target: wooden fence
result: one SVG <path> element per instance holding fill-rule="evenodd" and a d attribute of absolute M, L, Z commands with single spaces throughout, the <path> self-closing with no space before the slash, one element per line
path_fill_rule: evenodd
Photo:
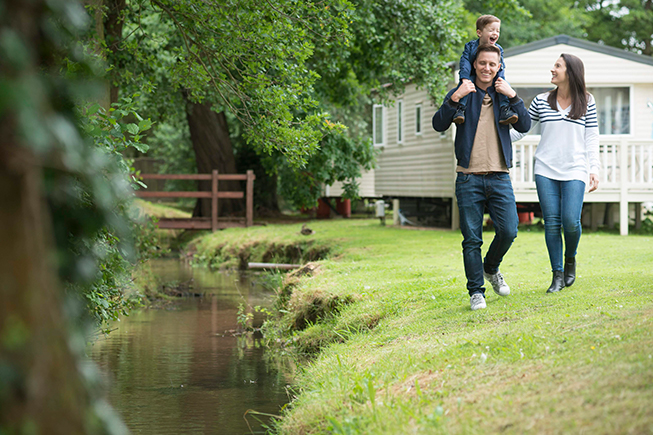
<path fill-rule="evenodd" d="M 210 174 L 141 174 L 141 179 L 164 180 L 193 180 L 212 181 L 212 192 L 204 191 L 150 191 L 144 190 L 136 192 L 136 196 L 142 198 L 204 198 L 211 199 L 211 218 L 160 218 L 157 227 L 164 229 L 209 229 L 213 231 L 220 229 L 232 227 L 248 227 L 253 225 L 253 185 L 255 176 L 252 170 L 248 170 L 246 174 L 219 174 L 216 169 Z M 244 197 L 246 201 L 246 216 L 242 218 L 218 218 L 219 206 L 218 199 L 241 199 Z M 219 183 L 221 181 L 246 181 L 246 192 L 238 191 L 219 191 Z"/>

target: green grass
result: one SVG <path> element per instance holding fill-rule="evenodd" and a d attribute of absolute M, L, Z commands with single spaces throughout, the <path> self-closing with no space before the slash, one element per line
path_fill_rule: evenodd
<path fill-rule="evenodd" d="M 545 295 L 551 277 L 543 232 L 522 230 L 500 268 L 511 288 L 511 296 L 502 298 L 487 290 L 487 309 L 471 312 L 466 291 L 459 232 L 439 230 L 420 231 L 380 226 L 376 220 L 310 222 L 309 226 L 317 232 L 309 237 L 298 235 L 299 225 L 227 230 L 204 238 L 197 253 L 208 256 L 212 248 L 242 245 L 291 244 L 307 240 L 330 249 L 330 259 L 322 260 L 317 273 L 300 278 L 287 277 L 281 316 L 269 324 L 268 332 L 286 331 L 285 344 L 304 352 L 314 352 L 314 358 L 301 365 L 295 381 L 296 395 L 276 429 L 281 433 L 460 434 L 510 433 L 653 433 L 653 296 L 653 237 L 587 233 L 582 236 L 578 254 L 578 277 L 574 286 L 554 295 Z M 339 303 L 323 304 L 320 314 L 297 327 L 297 315 L 324 300 Z M 485 249 L 494 233 L 485 232 Z"/>

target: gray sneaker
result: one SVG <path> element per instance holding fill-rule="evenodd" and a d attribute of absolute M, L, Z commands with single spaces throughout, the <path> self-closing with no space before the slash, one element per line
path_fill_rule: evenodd
<path fill-rule="evenodd" d="M 470 302 L 471 310 L 485 309 L 486 308 L 486 304 L 485 297 L 480 293 L 474 293 L 470 298 Z"/>
<path fill-rule="evenodd" d="M 510 288 L 506 283 L 500 271 L 494 274 L 489 274 L 484 271 L 483 274 L 485 279 L 491 284 L 493 289 L 495 293 L 501 296 L 506 296 L 510 294 Z"/>

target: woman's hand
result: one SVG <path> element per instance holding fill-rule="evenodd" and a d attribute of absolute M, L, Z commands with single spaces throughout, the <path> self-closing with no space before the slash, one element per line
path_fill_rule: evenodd
<path fill-rule="evenodd" d="M 591 192 L 595 191 L 598 187 L 599 182 L 599 178 L 597 174 L 590 174 L 589 183 L 589 188 L 588 193 Z"/>

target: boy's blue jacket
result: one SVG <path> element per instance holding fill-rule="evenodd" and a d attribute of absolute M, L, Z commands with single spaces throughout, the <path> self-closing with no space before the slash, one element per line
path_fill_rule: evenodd
<path fill-rule="evenodd" d="M 476 57 L 478 48 L 480 43 L 480 38 L 466 43 L 459 64 L 459 80 L 466 79 L 474 81 L 471 79 L 473 68 L 473 63 Z M 505 79 L 504 73 L 505 67 L 503 56 L 503 48 L 498 44 L 494 44 L 500 49 L 501 55 L 501 67 L 497 75 L 499 77 Z"/>
<path fill-rule="evenodd" d="M 481 110 L 482 102 L 486 92 L 477 87 L 476 92 L 469 93 L 465 113 L 465 122 L 457 125 L 455 141 L 455 153 L 458 164 L 464 168 L 468 168 Z M 508 125 L 499 125 L 500 109 L 497 92 L 493 86 L 489 86 L 487 92 L 493 100 L 494 117 L 505 161 L 508 168 L 512 167 L 512 147 Z M 453 88 L 446 96 L 443 103 L 432 119 L 432 125 L 435 130 L 441 132 L 446 131 L 452 123 L 458 104 L 450 99 L 457 88 Z M 529 132 L 531 125 L 531 119 L 524 105 L 523 100 L 516 94 L 509 102 L 510 106 L 517 114 L 519 119 L 512 127 L 517 131 L 523 133 Z"/>

